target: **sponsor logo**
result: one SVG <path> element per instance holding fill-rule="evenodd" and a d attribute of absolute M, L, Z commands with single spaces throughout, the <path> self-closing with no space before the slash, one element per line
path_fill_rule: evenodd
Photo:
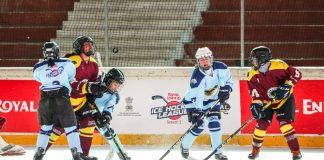
<path fill-rule="evenodd" d="M 12 112 L 10 111 L 17 112 L 37 112 L 37 110 L 34 105 L 34 101 L 18 101 L 2 100 L 0 98 L 0 112 L 5 113 Z"/>
<path fill-rule="evenodd" d="M 151 108 L 151 115 L 156 115 L 157 117 L 157 119 L 167 119 L 167 123 L 170 124 L 181 124 L 181 120 L 180 119 L 182 115 L 186 115 L 187 113 L 185 108 L 181 102 L 181 98 L 178 93 L 168 93 L 168 94 L 167 98 L 162 97 L 164 96 L 158 95 L 152 96 L 152 100 L 160 100 L 164 101 L 165 105 L 163 106 L 155 107 Z"/>
<path fill-rule="evenodd" d="M 303 114 L 308 115 L 309 115 L 321 112 L 322 114 L 323 112 L 323 102 L 315 102 L 310 99 L 303 99 Z"/>

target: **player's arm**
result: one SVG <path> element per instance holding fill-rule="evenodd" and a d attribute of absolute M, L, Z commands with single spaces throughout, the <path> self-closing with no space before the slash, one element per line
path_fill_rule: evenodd
<path fill-rule="evenodd" d="M 263 104 L 262 99 L 257 90 L 254 86 L 254 84 L 249 81 L 248 82 L 248 89 L 250 94 L 252 98 L 252 103 L 250 105 L 250 110 L 254 118 L 259 119 L 264 118 L 265 116 L 264 112 L 262 111 L 263 109 Z"/>
<path fill-rule="evenodd" d="M 72 62 L 68 62 L 70 63 L 67 63 L 67 69 L 69 70 L 68 74 L 68 78 L 69 82 L 73 83 L 72 82 L 74 81 L 76 73 L 76 69 L 73 63 Z"/>
<path fill-rule="evenodd" d="M 107 90 L 107 87 L 99 82 L 92 82 L 87 80 L 79 81 L 74 80 L 71 84 L 72 88 L 73 91 L 78 93 L 85 94 L 89 93 L 92 94 L 100 96 L 101 95 Z"/>
<path fill-rule="evenodd" d="M 302 77 L 302 73 L 296 68 L 291 66 L 289 66 L 286 71 L 289 82 L 290 80 L 293 85 L 294 85 L 298 83 Z"/>

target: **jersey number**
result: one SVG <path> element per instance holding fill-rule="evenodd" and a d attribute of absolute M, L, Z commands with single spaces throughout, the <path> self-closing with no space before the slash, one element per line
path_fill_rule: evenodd
<path fill-rule="evenodd" d="M 251 94 L 253 98 L 254 97 L 260 97 L 260 96 L 256 89 L 253 89 Z"/>

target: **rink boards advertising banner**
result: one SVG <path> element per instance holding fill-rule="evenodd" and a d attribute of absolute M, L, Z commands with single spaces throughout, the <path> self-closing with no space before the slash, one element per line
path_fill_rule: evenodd
<path fill-rule="evenodd" d="M 0 115 L 5 117 L 7 120 L 5 125 L 0 132 L 7 132 L 36 133 L 39 131 L 39 127 L 37 119 L 37 110 L 38 102 L 40 97 L 39 88 L 40 84 L 33 80 L 0 80 L 0 86 L 1 90 L 0 95 Z"/>
<path fill-rule="evenodd" d="M 158 77 L 156 78 L 139 79 L 137 78 L 128 78 L 120 95 L 121 99 L 114 113 L 114 123 L 111 125 L 122 134 L 180 134 L 189 127 L 184 109 L 180 102 L 187 88 L 188 80 L 186 76 L 185 80 L 181 77 L 168 78 L 162 79 Z M 40 96 L 39 91 L 39 83 L 33 80 L 0 80 L 0 115 L 6 117 L 7 121 L 1 132 L 26 133 L 38 133 L 39 129 L 39 125 L 37 121 L 37 107 Z M 298 134 L 320 134 L 324 133 L 324 125 L 321 123 L 324 121 L 323 108 L 324 98 L 322 92 L 324 89 L 324 80 L 303 80 L 295 86 L 294 91 L 297 109 L 296 118 L 294 125 Z M 251 116 L 249 106 L 251 99 L 248 93 L 246 81 L 242 80 L 234 80 L 234 90 L 229 101 L 232 107 L 228 115 L 222 115 L 222 125 L 224 134 L 231 134 L 238 128 L 240 124 L 245 123 Z M 280 133 L 277 121 L 273 121 L 273 124 L 269 129 L 268 133 L 273 134 Z M 241 132 L 244 134 L 249 134 L 253 132 L 255 122 L 249 125 Z M 152 99 L 153 96 L 158 96 L 158 98 Z M 137 86 L 141 86 L 140 92 Z M 166 86 L 164 87 L 156 87 L 158 86 Z"/>
<path fill-rule="evenodd" d="M 297 134 L 324 134 L 324 117 L 323 108 L 324 98 L 323 94 L 324 86 L 324 80 L 301 80 L 294 88 L 294 92 L 296 103 L 296 112 L 295 121 L 293 125 L 295 128 Z M 247 81 L 241 79 L 240 84 L 241 115 L 241 123 L 244 123 L 252 116 L 250 112 L 249 105 L 251 102 L 251 98 L 248 92 Z M 267 133 L 272 134 L 276 134 L 280 133 L 280 131 L 278 123 L 274 116 L 272 123 L 267 132 Z M 241 132 L 242 134 L 249 133 L 253 133 L 255 124 L 255 121 L 254 121 L 249 125 Z"/>

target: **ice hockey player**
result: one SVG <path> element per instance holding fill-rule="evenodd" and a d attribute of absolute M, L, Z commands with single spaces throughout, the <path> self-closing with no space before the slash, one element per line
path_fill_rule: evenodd
<path fill-rule="evenodd" d="M 23 155 L 27 152 L 25 150 L 22 146 L 12 144 L 8 144 L 0 135 L 0 156 L 8 156 Z M 6 118 L 2 116 L 0 116 L 0 131 L 4 125 L 6 121 Z"/>
<path fill-rule="evenodd" d="M 105 123 L 109 125 L 112 119 L 112 114 L 116 106 L 119 101 L 119 92 L 125 80 L 123 72 L 120 70 L 115 68 L 111 68 L 105 75 L 103 79 L 103 83 L 107 86 L 107 91 L 101 97 L 95 98 L 94 102 L 95 104 L 98 108 L 100 112 L 100 115 L 98 112 L 94 113 L 94 118 L 96 122 L 97 127 L 102 135 L 104 135 L 104 136 L 112 148 L 117 154 L 121 160 L 125 160 L 124 159 L 122 154 L 124 154 L 126 160 L 131 160 L 131 158 L 124 152 L 121 153 L 108 132 Z M 109 127 L 111 131 L 121 150 L 124 151 L 124 148 L 119 139 L 113 128 Z"/>
<path fill-rule="evenodd" d="M 300 71 L 293 67 L 288 65 L 284 61 L 277 59 L 271 59 L 271 52 L 269 48 L 264 46 L 259 46 L 252 49 L 249 60 L 252 65 L 252 67 L 247 75 L 248 84 L 248 88 L 252 98 L 252 102 L 250 106 L 252 114 L 256 119 L 257 123 L 255 127 L 252 144 L 252 153 L 248 155 L 248 159 L 256 159 L 259 155 L 260 149 L 266 133 L 267 129 L 270 125 L 274 114 L 276 114 L 276 118 L 280 125 L 280 129 L 285 138 L 292 153 L 292 160 L 298 160 L 302 159 L 298 141 L 295 135 L 295 131 L 292 125 L 295 117 L 295 101 L 293 93 L 293 86 L 301 79 L 302 75 Z M 262 112 L 262 107 L 271 100 L 275 98 L 275 102 L 268 108 Z M 276 158 L 280 160 L 280 157 Z"/>
<path fill-rule="evenodd" d="M 80 140 L 83 153 L 89 159 L 96 160 L 96 157 L 88 156 L 91 147 L 93 135 L 95 127 L 95 122 L 92 117 L 92 109 L 87 101 L 86 94 L 89 93 L 96 95 L 102 95 L 106 90 L 106 86 L 101 84 L 102 83 L 97 82 L 99 69 L 98 65 L 92 56 L 95 52 L 95 44 L 92 38 L 88 36 L 78 36 L 73 43 L 74 52 L 65 56 L 71 60 L 74 64 L 76 69 L 76 73 L 75 78 L 72 84 L 72 90 L 70 99 L 77 118 L 79 128 L 80 136 Z M 49 144 L 47 148 L 51 146 L 59 137 L 64 131 L 59 125 L 55 125 L 53 129 L 53 133 L 51 135 Z"/>
<path fill-rule="evenodd" d="M 38 135 L 36 147 L 36 151 L 33 158 L 35 160 L 42 160 L 48 143 L 50 134 L 54 123 L 62 126 L 67 134 L 67 138 L 72 154 L 74 160 L 83 160 L 84 158 L 80 144 L 79 133 L 77 129 L 77 123 L 75 115 L 69 99 L 71 91 L 71 86 L 70 84 L 74 79 L 76 72 L 74 65 L 69 59 L 65 58 L 59 58 L 59 46 L 54 42 L 45 42 L 43 46 L 43 51 L 44 61 L 38 63 L 34 65 L 33 71 L 33 75 L 36 80 L 41 83 L 40 89 L 41 95 L 38 107 L 38 120 L 41 127 L 40 131 Z"/>
<path fill-rule="evenodd" d="M 189 155 L 189 150 L 197 136 L 203 131 L 204 127 L 204 119 L 201 117 L 209 110 L 210 110 L 209 114 L 205 115 L 208 121 L 208 125 L 211 141 L 212 149 L 215 150 L 222 142 L 222 137 L 220 121 L 221 117 L 220 110 L 220 104 L 215 105 L 215 101 L 219 100 L 220 103 L 224 103 L 229 97 L 233 87 L 233 81 L 230 72 L 228 68 L 224 63 L 217 61 L 213 61 L 213 55 L 210 49 L 206 47 L 202 48 L 198 48 L 195 57 L 197 61 L 197 64 L 192 73 L 190 81 L 190 86 L 187 92 L 183 101 L 187 110 L 189 122 L 193 124 L 197 123 L 198 125 L 193 128 L 183 139 L 181 143 L 181 154 L 184 159 L 192 159 Z M 227 156 L 224 155 L 222 149 L 219 149 L 215 155 L 215 160 L 227 160 Z"/>

